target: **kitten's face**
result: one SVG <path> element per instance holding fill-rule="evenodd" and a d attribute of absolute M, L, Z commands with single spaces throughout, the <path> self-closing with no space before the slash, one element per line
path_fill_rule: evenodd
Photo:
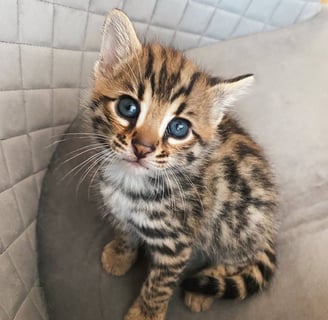
<path fill-rule="evenodd" d="M 216 142 L 216 128 L 223 114 L 224 101 L 231 100 L 230 89 L 237 87 L 234 81 L 223 82 L 212 78 L 202 72 L 179 52 L 156 44 L 148 46 L 142 46 L 136 36 L 130 21 L 122 12 L 115 10 L 109 16 L 106 21 L 100 60 L 95 67 L 95 78 L 93 94 L 93 126 L 96 133 L 101 135 L 105 146 L 112 154 L 115 161 L 120 163 L 126 171 L 135 174 L 148 174 L 152 175 L 156 172 L 169 171 L 173 168 L 182 168 L 194 165 L 198 159 L 203 158 L 211 145 Z M 238 83 L 249 77 L 237 79 Z"/>
<path fill-rule="evenodd" d="M 191 165 L 196 159 L 200 157 L 215 135 L 215 122 L 210 119 L 211 112 L 210 110 L 215 98 L 211 92 L 210 78 L 197 70 L 181 53 L 155 45 L 148 47 L 144 47 L 138 56 L 121 65 L 114 74 L 98 75 L 95 81 L 95 98 L 102 100 L 98 108 L 94 111 L 96 116 L 101 117 L 104 123 L 99 125 L 99 118 L 96 118 L 94 127 L 96 132 L 108 136 L 108 146 L 126 166 L 140 172 L 148 170 L 160 170 L 174 167 Z"/>

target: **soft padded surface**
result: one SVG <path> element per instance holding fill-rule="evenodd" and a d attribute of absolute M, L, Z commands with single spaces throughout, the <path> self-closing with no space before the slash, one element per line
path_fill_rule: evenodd
<path fill-rule="evenodd" d="M 37 210 L 41 186 L 49 161 L 55 148 L 54 140 L 58 140 L 58 135 L 65 131 L 77 114 L 82 89 L 88 86 L 92 68 L 98 56 L 100 42 L 101 26 L 108 11 L 114 7 L 122 8 L 131 16 L 139 33 L 148 39 L 155 37 L 184 49 L 242 35 L 285 26 L 309 19 L 321 10 L 320 0 L 267 0 L 268 5 L 263 6 L 259 0 L 239 1 L 231 5 L 230 1 L 206 0 L 60 0 L 0 0 L 0 219 L 0 320 L 43 320 L 47 319 L 42 293 L 37 274 L 37 256 L 35 230 Z"/>
<path fill-rule="evenodd" d="M 101 28 L 108 11 L 115 6 L 125 10 L 133 20 L 139 33 L 147 39 L 155 37 L 183 49 L 191 48 L 229 38 L 285 26 L 311 18 L 321 10 L 320 0 L 267 0 L 264 7 L 261 0 L 228 1 L 208 0 L 0 0 L 0 267 L 0 320 L 43 320 L 47 319 L 37 272 L 37 257 L 35 232 L 37 209 L 42 181 L 55 147 L 54 141 L 58 135 L 65 131 L 77 114 L 82 89 L 88 86 L 92 68 L 99 52 Z"/>
<path fill-rule="evenodd" d="M 328 10 L 324 9 L 322 13 L 313 20 L 291 28 L 253 36 L 194 50 L 187 53 L 214 74 L 230 76 L 254 71 L 257 80 L 253 91 L 236 106 L 235 110 L 244 124 L 264 147 L 273 164 L 281 190 L 281 218 L 282 224 L 279 236 L 279 271 L 270 289 L 244 302 L 217 301 L 211 310 L 202 314 L 191 314 L 183 304 L 179 289 L 170 304 L 167 319 L 261 319 L 322 320 L 327 319 L 328 307 L 328 274 L 327 270 L 328 220 L 328 128 L 327 124 L 328 112 L 328 63 Z M 82 173 L 70 171 L 90 155 L 83 154 L 70 162 L 62 163 L 70 157 L 69 153 L 87 144 L 87 139 L 68 137 L 58 148 L 45 179 L 40 208 L 38 228 L 41 278 L 45 289 L 51 320 L 121 319 L 138 293 L 146 271 L 146 262 L 142 258 L 136 267 L 122 278 L 112 277 L 103 272 L 100 265 L 100 254 L 103 246 L 111 237 L 111 228 L 99 216 L 99 207 L 95 198 L 88 188 L 91 176 L 81 181 Z M 82 130 L 78 119 L 69 131 L 78 132 Z"/>

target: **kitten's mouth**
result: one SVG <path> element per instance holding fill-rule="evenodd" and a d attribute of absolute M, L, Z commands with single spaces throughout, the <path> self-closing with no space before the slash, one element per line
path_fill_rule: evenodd
<path fill-rule="evenodd" d="M 148 170 L 149 169 L 144 162 L 143 159 L 139 159 L 135 158 L 134 159 L 130 158 L 124 158 L 122 159 L 128 163 L 128 164 L 134 168 L 144 168 Z"/>

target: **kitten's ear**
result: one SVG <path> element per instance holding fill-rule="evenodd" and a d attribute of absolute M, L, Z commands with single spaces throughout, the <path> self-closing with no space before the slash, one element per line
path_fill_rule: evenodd
<path fill-rule="evenodd" d="M 95 68 L 103 72 L 107 70 L 114 70 L 116 67 L 134 54 L 140 52 L 142 47 L 140 42 L 137 37 L 136 33 L 132 24 L 128 17 L 120 10 L 114 8 L 108 15 L 105 22 L 102 39 L 100 54 L 100 59 Z"/>
<path fill-rule="evenodd" d="M 214 92 L 215 102 L 213 118 L 219 120 L 221 119 L 223 115 L 225 110 L 229 108 L 239 97 L 246 93 L 248 88 L 251 86 L 254 81 L 254 77 L 253 74 L 244 74 L 246 75 L 239 76 L 231 79 L 225 80 L 214 78 L 211 79 L 210 82 L 212 86 L 210 90 Z"/>
<path fill-rule="evenodd" d="M 225 80 L 219 80 L 213 85 L 211 90 L 215 90 L 215 96 L 217 97 L 217 101 L 220 105 L 224 107 L 228 107 L 234 102 L 241 96 L 246 93 L 248 88 L 253 84 L 254 80 L 254 74 L 246 74 L 231 79 Z"/>

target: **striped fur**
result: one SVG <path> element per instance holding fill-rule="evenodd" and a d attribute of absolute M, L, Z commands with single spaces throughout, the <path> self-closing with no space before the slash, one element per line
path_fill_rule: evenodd
<path fill-rule="evenodd" d="M 106 21 L 100 59 L 95 68 L 94 84 L 89 119 L 101 152 L 98 161 L 100 176 L 100 189 L 108 215 L 117 226 L 118 236 L 105 247 L 102 257 L 103 268 L 111 274 L 121 275 L 128 271 L 135 261 L 139 244 L 145 245 L 150 257 L 150 271 L 138 297 L 126 316 L 124 320 L 164 320 L 168 302 L 174 288 L 179 282 L 186 291 L 186 303 L 194 312 L 208 308 L 212 301 L 210 297 L 243 299 L 267 286 L 276 269 L 275 247 L 276 225 L 275 211 L 277 200 L 276 188 L 267 162 L 261 149 L 241 127 L 226 112 L 229 105 L 251 81 L 248 75 L 225 81 L 211 76 L 201 70 L 180 52 L 157 44 L 141 45 L 127 17 L 117 9 L 109 14 Z M 198 254 L 204 256 L 208 263 L 201 272 L 182 281 L 181 275 L 191 257 Z M 191 125 L 188 134 L 182 139 L 175 139 L 166 128 L 174 118 L 184 119 Z M 133 98 L 140 110 L 136 118 L 126 119 L 118 111 L 118 103 L 125 97 Z M 148 152 L 138 159 L 135 149 L 135 140 Z"/>

